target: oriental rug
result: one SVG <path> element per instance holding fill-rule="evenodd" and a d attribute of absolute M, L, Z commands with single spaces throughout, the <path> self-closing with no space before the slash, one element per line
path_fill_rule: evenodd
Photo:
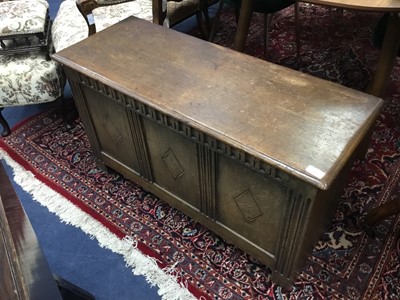
<path fill-rule="evenodd" d="M 12 135 L 0 141 L 6 159 L 10 158 L 34 175 L 50 189 L 60 194 L 73 206 L 117 237 L 130 245 L 133 251 L 137 250 L 151 258 L 164 273 L 176 278 L 181 286 L 186 288 L 197 298 L 208 299 L 398 299 L 400 295 L 400 216 L 390 217 L 376 227 L 376 236 L 372 239 L 363 230 L 363 218 L 372 208 L 391 199 L 400 192 L 400 99 L 399 66 L 396 66 L 385 99 L 386 105 L 379 117 L 365 159 L 356 161 L 351 171 L 335 216 L 327 230 L 310 255 L 291 290 L 285 290 L 271 281 L 269 268 L 232 245 L 134 183 L 111 171 L 106 173 L 97 168 L 86 134 L 79 120 L 75 121 L 75 127 L 71 130 L 66 129 L 62 120 L 50 112 L 37 115 L 15 128 Z M 275 16 L 269 44 L 268 60 L 361 90 L 365 88 L 371 77 L 378 52 L 372 44 L 372 29 L 380 15 L 365 12 L 337 11 L 312 5 L 302 5 L 302 44 L 300 56 L 296 56 L 294 33 L 294 18 L 290 9 L 283 11 Z M 232 46 L 235 24 L 233 12 L 227 10 L 221 18 L 221 26 L 215 41 L 225 46 Z M 259 15 L 254 17 L 246 52 L 261 57 L 263 24 Z M 164 299 L 180 298 L 185 299 L 191 297 L 183 293 L 165 294 Z"/>

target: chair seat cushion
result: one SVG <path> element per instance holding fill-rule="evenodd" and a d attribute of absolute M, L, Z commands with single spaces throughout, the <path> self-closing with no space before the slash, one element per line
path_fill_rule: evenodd
<path fill-rule="evenodd" d="M 55 51 L 57 52 L 78 42 L 88 37 L 88 28 L 83 17 L 76 6 L 75 0 L 64 0 L 61 4 L 53 23 L 52 30 L 52 38 Z M 130 16 L 135 16 L 152 22 L 152 0 L 137 0 L 126 3 L 96 8 L 93 12 L 97 31 L 100 31 Z"/>
<path fill-rule="evenodd" d="M 61 65 L 51 60 L 47 60 L 45 54 L 41 53 L 31 53 L 27 54 L 5 55 L 0 55 L 0 107 L 14 106 L 47 102 L 53 101 L 61 96 L 65 83 L 65 77 L 63 73 Z"/>
<path fill-rule="evenodd" d="M 33 4 L 31 0 L 16 0 L 14 1 L 0 2 L 0 36 L 26 35 L 27 34 L 43 33 L 45 29 L 46 18 L 48 9 L 48 3 L 45 1 L 37 1 Z"/>

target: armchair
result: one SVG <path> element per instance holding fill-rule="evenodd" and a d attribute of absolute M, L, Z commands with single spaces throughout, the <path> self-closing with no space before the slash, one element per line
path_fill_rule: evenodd
<path fill-rule="evenodd" d="M 48 4 L 46 0 L 16 0 L 12 1 L 0 2 L 0 33 L 1 37 L 0 68 L 0 123 L 3 127 L 2 136 L 8 136 L 11 132 L 9 125 L 2 114 L 3 109 L 6 107 L 28 105 L 54 101 L 63 98 L 63 92 L 65 81 L 61 66 L 55 62 L 49 59 L 49 52 L 52 48 L 47 45 L 43 46 L 42 41 L 47 39 L 43 37 L 51 36 L 48 30 Z M 38 41 L 36 45 L 33 42 Z M 49 45 L 52 41 L 48 41 Z"/>
<path fill-rule="evenodd" d="M 52 35 L 55 51 L 57 52 L 86 38 L 97 31 L 102 30 L 130 16 L 135 16 L 167 27 L 171 27 L 180 22 L 194 15 L 197 15 L 197 20 L 202 29 L 205 29 L 204 19 L 208 19 L 208 0 L 113 0 L 64 0 L 61 4 L 53 23 L 52 31 Z"/>

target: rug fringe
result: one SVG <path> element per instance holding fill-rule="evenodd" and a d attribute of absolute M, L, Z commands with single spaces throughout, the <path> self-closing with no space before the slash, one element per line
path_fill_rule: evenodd
<path fill-rule="evenodd" d="M 111 250 L 113 252 L 122 255 L 127 266 L 132 268 L 133 274 L 144 276 L 149 284 L 159 288 L 158 293 L 164 300 L 176 299 L 187 300 L 196 299 L 186 288 L 177 282 L 177 277 L 166 273 L 158 267 L 156 260 L 140 252 L 136 247 L 135 241 L 130 237 L 120 239 L 99 222 L 78 208 L 61 195 L 38 180 L 33 173 L 25 169 L 11 158 L 5 151 L 0 149 L 0 157 L 12 168 L 15 182 L 31 195 L 33 199 L 59 217 L 61 222 L 77 227 L 90 236 L 90 238 L 97 240 L 100 247 Z"/>

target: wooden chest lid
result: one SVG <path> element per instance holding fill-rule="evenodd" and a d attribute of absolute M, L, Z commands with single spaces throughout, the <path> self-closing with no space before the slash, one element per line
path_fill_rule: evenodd
<path fill-rule="evenodd" d="M 187 124 L 221 141 L 239 149 L 273 166 L 283 170 L 322 189 L 327 189 L 374 123 L 383 103 L 381 99 L 228 49 L 146 21 L 131 17 L 53 55 L 55 60 L 74 70 L 78 71 Z"/>

